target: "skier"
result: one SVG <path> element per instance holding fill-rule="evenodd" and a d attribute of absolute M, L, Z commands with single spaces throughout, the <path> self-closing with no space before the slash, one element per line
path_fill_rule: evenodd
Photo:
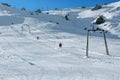
<path fill-rule="evenodd" d="M 37 36 L 37 41 L 39 38 L 39 36 Z"/>
<path fill-rule="evenodd" d="M 62 43 L 60 42 L 59 44 L 59 48 L 61 48 L 62 47 Z"/>

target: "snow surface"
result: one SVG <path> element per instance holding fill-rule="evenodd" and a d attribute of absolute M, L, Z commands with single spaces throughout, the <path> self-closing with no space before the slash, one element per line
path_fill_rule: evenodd
<path fill-rule="evenodd" d="M 0 80 L 120 80 L 120 24 L 120 10 L 116 10 L 116 7 L 119 7 L 120 3 L 120 2 L 117 2 L 112 4 L 106 5 L 104 5 L 102 9 L 95 11 L 91 11 L 90 8 L 82 9 L 83 8 L 70 9 L 58 10 L 46 11 L 50 14 L 46 14 L 46 12 L 44 12 L 38 15 L 35 12 L 34 15 L 30 15 L 30 12 L 24 11 L 19 10 L 14 8 L 10 8 L 2 5 L 0 7 Z M 85 58 L 86 48 L 86 32 L 83 28 L 92 28 L 92 27 L 91 23 L 100 15 L 104 15 L 105 16 L 107 21 L 105 23 L 98 26 L 106 30 L 108 30 L 107 37 L 108 46 L 110 54 L 110 56 L 106 55 L 105 47 L 103 37 L 104 36 L 100 33 L 91 33 L 90 39 L 89 52 L 89 58 Z M 65 20 L 64 16 L 66 15 L 69 14 L 69 21 Z M 60 42 L 63 44 L 62 49 L 58 46 Z M 36 38 L 39 37 L 39 39 Z"/>

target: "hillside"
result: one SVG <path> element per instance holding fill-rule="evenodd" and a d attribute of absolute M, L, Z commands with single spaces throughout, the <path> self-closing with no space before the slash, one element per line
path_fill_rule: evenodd
<path fill-rule="evenodd" d="M 69 9 L 57 10 L 45 11 L 41 13 L 32 13 L 28 11 L 20 10 L 15 8 L 9 7 L 2 5 L 0 5 L 0 80 L 120 80 L 120 71 L 119 73 L 120 67 L 120 26 L 119 21 L 120 23 L 120 2 L 116 2 L 116 3 L 109 4 L 107 5 L 103 5 L 102 9 L 101 9 L 94 11 L 90 10 L 93 8 L 79 8 Z M 92 24 L 100 14 L 104 16 L 106 21 L 105 23 L 99 25 L 95 25 L 95 26 L 108 31 L 107 35 L 108 49 L 109 47 L 110 56 L 106 55 L 106 53 L 104 45 L 103 35 L 100 33 L 94 32 L 90 34 L 89 57 L 90 58 L 86 58 L 85 54 L 86 52 L 86 32 L 85 28 L 90 29 L 91 29 L 93 25 Z M 61 42 L 63 46 L 59 49 L 59 43 Z M 69 20 L 64 19 L 67 14 Z"/>
<path fill-rule="evenodd" d="M 118 2 L 111 4 L 107 5 L 103 5 L 102 7 L 103 8 L 98 10 L 92 11 L 92 8 L 83 8 L 69 9 L 54 11 L 50 11 L 50 14 L 54 15 L 65 16 L 67 14 L 69 14 L 69 17 L 72 24 L 73 22 L 74 27 L 76 27 L 80 29 L 85 30 L 82 28 L 88 27 L 92 27 L 92 23 L 95 19 L 101 15 L 103 15 L 105 18 L 106 22 L 104 24 L 100 25 L 96 25 L 94 26 L 102 28 L 110 32 L 111 35 L 117 35 L 119 38 L 120 34 L 120 28 L 119 24 L 120 18 L 119 19 L 120 15 L 120 5 L 119 7 L 120 2 Z M 80 32 L 79 30 L 78 32 Z M 83 30 L 82 32 L 84 32 Z"/>

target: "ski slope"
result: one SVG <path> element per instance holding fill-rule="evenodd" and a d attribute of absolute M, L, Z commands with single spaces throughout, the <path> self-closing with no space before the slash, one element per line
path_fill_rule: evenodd
<path fill-rule="evenodd" d="M 49 10 L 49 14 L 46 14 L 46 12 L 40 13 L 42 14 L 36 15 L 34 12 L 34 15 L 30 15 L 30 13 L 26 11 L 22 11 L 17 9 L 11 8 L 1 5 L 0 8 L 0 80 L 120 80 L 120 46 L 120 42 L 119 35 L 120 37 L 119 24 L 119 18 L 120 14 L 118 15 L 116 14 L 120 12 L 120 11 L 115 11 L 117 10 L 110 12 L 110 11 L 119 6 L 120 2 L 115 3 L 104 6 L 104 8 L 100 10 L 93 12 L 89 8 L 83 9 L 79 8 L 73 9 L 67 9 L 55 11 L 54 10 L 50 11 Z M 109 14 L 114 14 L 115 17 L 106 17 L 107 22 L 103 24 L 98 26 L 110 31 L 107 34 L 107 39 L 110 56 L 107 56 L 106 54 L 104 42 L 102 35 L 103 34 L 97 33 L 91 33 L 90 42 L 89 49 L 90 47 L 89 54 L 89 58 L 86 58 L 85 54 L 86 52 L 86 31 L 84 31 L 84 28 L 91 28 L 91 24 L 98 15 L 102 15 L 100 13 L 104 14 L 105 16 L 108 12 L 109 16 L 113 16 Z M 69 21 L 67 21 L 63 18 L 67 14 L 69 14 Z M 60 41 L 63 45 L 62 48 L 59 48 L 59 45 Z M 115 23 L 114 24 L 111 22 L 115 21 Z M 107 25 L 103 27 L 104 24 L 106 24 Z M 39 37 L 39 39 L 36 38 Z"/>

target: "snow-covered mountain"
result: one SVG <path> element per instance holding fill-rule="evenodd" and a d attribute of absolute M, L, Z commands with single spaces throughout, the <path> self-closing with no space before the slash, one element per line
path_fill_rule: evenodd
<path fill-rule="evenodd" d="M 98 10 L 92 11 L 91 9 L 93 8 L 80 8 L 68 9 L 58 10 L 44 11 L 41 13 L 31 12 L 10 7 L 4 5 L 0 5 L 0 62 L 0 80 L 120 80 L 120 71 L 119 73 L 120 67 L 120 50 L 119 52 L 120 46 L 120 40 L 119 42 L 120 36 L 120 2 L 110 4 L 101 6 L 103 8 Z M 86 48 L 86 32 L 85 28 L 90 29 L 94 26 L 92 23 L 102 14 L 105 18 L 105 23 L 98 25 L 94 25 L 96 27 L 98 27 L 108 31 L 107 36 L 108 45 L 110 56 L 106 56 L 106 51 L 104 45 L 103 35 L 100 33 L 95 32 L 91 33 L 89 49 L 89 58 L 85 58 Z M 62 43 L 63 47 L 59 48 L 59 43 Z M 68 20 L 65 19 L 68 18 Z"/>
<path fill-rule="evenodd" d="M 60 11 L 62 10 L 55 11 L 51 11 L 50 14 L 56 15 L 60 15 L 65 16 L 66 14 L 70 14 L 69 17 L 70 15 L 70 20 L 74 22 L 74 24 L 72 24 L 76 27 L 80 27 L 81 26 L 82 28 L 89 27 L 91 26 L 93 21 L 98 17 L 101 15 L 102 15 L 106 18 L 106 22 L 105 23 L 100 25 L 96 25 L 96 26 L 100 26 L 99 27 L 104 29 L 110 32 L 111 34 L 116 35 L 119 37 L 120 35 L 120 26 L 119 21 L 120 23 L 120 17 L 119 19 L 120 15 L 120 2 L 115 2 L 117 3 L 113 3 L 108 5 L 104 5 L 103 4 L 102 9 L 97 10 L 93 11 L 91 9 L 93 8 L 85 8 L 71 9 L 67 9 Z"/>

